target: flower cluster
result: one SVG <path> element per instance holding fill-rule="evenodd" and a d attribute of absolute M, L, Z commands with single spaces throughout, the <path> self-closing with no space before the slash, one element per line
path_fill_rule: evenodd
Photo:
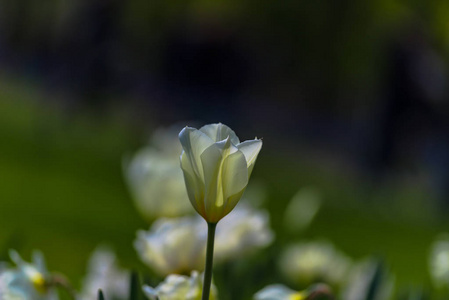
<path fill-rule="evenodd" d="M 172 219 L 159 219 L 152 226 L 149 231 L 138 230 L 135 246 L 140 258 L 149 266 L 161 275 L 176 274 L 186 274 L 194 270 L 203 270 L 207 232 L 207 227 L 203 220 L 197 216 Z M 272 242 L 274 235 L 269 226 L 269 219 L 266 212 L 256 210 L 246 205 L 241 205 L 228 217 L 218 224 L 216 236 L 217 240 L 215 252 L 217 262 L 222 262 L 237 258 L 242 255 L 267 246 Z"/>

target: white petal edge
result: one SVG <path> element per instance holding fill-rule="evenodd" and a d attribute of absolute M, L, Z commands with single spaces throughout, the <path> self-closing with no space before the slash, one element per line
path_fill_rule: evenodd
<path fill-rule="evenodd" d="M 200 156 L 204 150 L 214 143 L 214 141 L 202 132 L 194 128 L 189 127 L 185 127 L 179 134 L 179 139 L 185 153 L 189 159 L 191 164 L 192 168 L 197 176 L 204 180 L 204 176 L 201 163 Z"/>
<path fill-rule="evenodd" d="M 229 136 L 233 144 L 236 145 L 240 143 L 240 140 L 232 129 L 226 125 L 221 123 L 214 123 L 216 124 L 211 124 L 205 125 L 199 129 L 199 130 L 207 135 L 213 140 L 217 142 L 224 140 Z"/>
<path fill-rule="evenodd" d="M 262 147 L 262 141 L 257 139 L 258 140 L 251 140 L 245 141 L 236 146 L 245 156 L 246 161 L 248 167 L 252 165 L 255 161 Z"/>

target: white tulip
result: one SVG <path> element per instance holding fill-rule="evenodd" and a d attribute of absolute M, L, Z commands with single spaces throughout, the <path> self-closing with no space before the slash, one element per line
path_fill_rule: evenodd
<path fill-rule="evenodd" d="M 180 132 L 179 137 L 183 150 L 180 159 L 189 198 L 194 208 L 208 223 L 216 223 L 231 211 L 241 198 L 246 188 L 258 154 L 262 146 L 262 141 L 258 139 L 251 140 L 240 143 L 239 139 L 231 129 L 225 125 L 219 123 L 204 126 L 198 130 L 187 126 Z"/>

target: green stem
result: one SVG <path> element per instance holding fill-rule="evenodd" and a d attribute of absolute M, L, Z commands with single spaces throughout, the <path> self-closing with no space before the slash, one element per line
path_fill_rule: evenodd
<path fill-rule="evenodd" d="M 209 300 L 210 291 L 212 279 L 213 259 L 214 246 L 215 232 L 217 223 L 208 223 L 208 232 L 207 243 L 206 258 L 204 278 L 203 285 L 202 300 Z"/>

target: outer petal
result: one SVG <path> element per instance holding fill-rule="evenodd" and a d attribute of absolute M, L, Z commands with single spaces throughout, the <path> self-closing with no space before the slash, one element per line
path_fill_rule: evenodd
<path fill-rule="evenodd" d="M 254 166 L 254 164 L 260 151 L 262 147 L 262 142 L 263 141 L 255 139 L 257 140 L 252 140 L 246 141 L 238 145 L 237 144 L 237 148 L 245 155 L 245 157 L 247 163 L 249 175 L 250 175 Z"/>
<path fill-rule="evenodd" d="M 203 169 L 205 178 L 205 195 L 204 200 L 205 210 L 208 216 L 204 216 L 208 223 L 214 214 L 215 216 L 217 208 L 223 207 L 223 193 L 222 193 L 220 176 L 219 176 L 223 158 L 222 154 L 223 150 L 219 148 L 218 144 L 213 144 L 203 152 L 201 156 L 201 160 L 203 165 Z"/>
<path fill-rule="evenodd" d="M 212 124 L 206 125 L 200 128 L 199 130 L 204 133 L 216 142 L 224 140 L 229 136 L 231 141 L 234 145 L 238 145 L 240 143 L 239 139 L 233 130 L 231 129 L 227 126 L 221 123 L 215 123 L 217 124 Z"/>
<path fill-rule="evenodd" d="M 190 162 L 192 168 L 196 176 L 200 179 L 204 181 L 204 176 L 201 163 L 200 156 L 204 150 L 214 143 L 214 141 L 202 132 L 193 128 L 189 127 L 185 127 L 179 134 L 179 139 L 184 151 Z"/>
<path fill-rule="evenodd" d="M 181 168 L 183 172 L 186 187 L 188 196 L 190 201 L 197 212 L 205 218 L 205 207 L 203 199 L 204 199 L 204 186 L 200 181 L 192 168 L 191 161 L 188 156 L 184 151 L 181 156 Z"/>
<path fill-rule="evenodd" d="M 236 206 L 243 195 L 245 188 L 238 193 L 228 198 L 226 204 L 224 208 L 223 217 L 230 213 L 235 207 Z"/>
<path fill-rule="evenodd" d="M 244 155 L 240 150 L 224 158 L 222 169 L 221 178 L 223 186 L 223 193 L 226 200 L 245 189 L 248 183 L 249 178 L 246 160 Z"/>

